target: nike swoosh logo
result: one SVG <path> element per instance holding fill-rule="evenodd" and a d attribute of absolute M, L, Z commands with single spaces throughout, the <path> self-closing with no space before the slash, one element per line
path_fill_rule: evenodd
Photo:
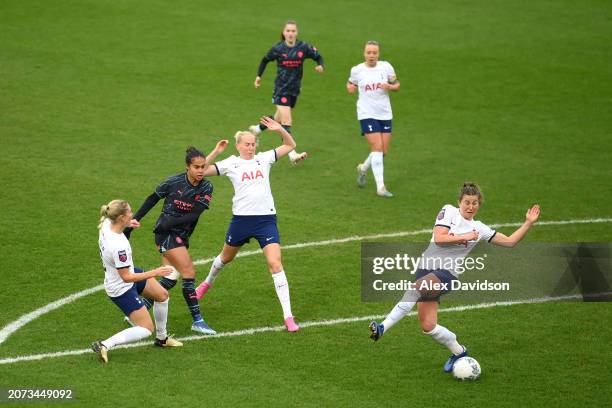
<path fill-rule="evenodd" d="M 274 238 L 272 237 L 268 237 L 270 238 L 266 238 L 266 241 L 269 241 Z"/>

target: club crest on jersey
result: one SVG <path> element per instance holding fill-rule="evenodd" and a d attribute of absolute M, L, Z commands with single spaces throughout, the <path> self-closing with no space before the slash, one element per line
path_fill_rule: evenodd
<path fill-rule="evenodd" d="M 256 172 L 254 171 L 245 171 L 243 172 L 241 181 L 250 180 L 255 180 L 259 178 L 264 178 L 264 176 L 261 170 L 257 170 Z"/>
<path fill-rule="evenodd" d="M 178 244 L 182 244 L 183 242 L 183 240 L 179 237 L 177 236 L 175 239 L 175 240 Z"/>
<path fill-rule="evenodd" d="M 442 220 L 444 217 L 445 213 L 445 209 L 442 209 L 437 216 L 437 220 Z"/>
<path fill-rule="evenodd" d="M 118 251 L 118 257 L 121 262 L 126 262 L 127 260 L 127 255 L 125 250 L 120 250 L 122 251 Z"/>
<path fill-rule="evenodd" d="M 298 51 L 297 55 L 298 55 L 299 58 L 302 58 L 304 54 L 302 51 Z"/>

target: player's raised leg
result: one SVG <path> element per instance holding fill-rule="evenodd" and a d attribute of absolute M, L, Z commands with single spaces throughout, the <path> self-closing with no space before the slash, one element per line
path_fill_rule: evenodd
<path fill-rule="evenodd" d="M 421 295 L 415 290 L 407 290 L 400 301 L 394 307 L 385 319 L 380 324 L 374 321 L 370 323 L 370 337 L 372 340 L 377 341 L 392 327 L 402 319 L 408 315 L 418 300 Z"/>
<path fill-rule="evenodd" d="M 212 286 L 214 281 L 223 268 L 234 259 L 241 247 L 224 244 L 223 250 L 213 261 L 207 277 L 196 289 L 196 296 L 199 301 L 208 291 Z"/>

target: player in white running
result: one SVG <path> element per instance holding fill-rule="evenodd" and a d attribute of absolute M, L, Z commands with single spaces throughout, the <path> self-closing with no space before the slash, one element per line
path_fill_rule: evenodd
<path fill-rule="evenodd" d="M 288 282 L 281 261 L 281 249 L 276 217 L 276 210 L 271 190 L 269 176 L 271 165 L 294 149 L 296 145 L 292 136 L 277 122 L 264 116 L 260 122 L 270 130 L 280 133 L 283 144 L 272 150 L 256 153 L 257 137 L 250 132 L 242 131 L 235 133 L 236 147 L 240 156 L 233 155 L 206 168 L 205 176 L 221 175 L 229 177 L 235 190 L 232 209 L 233 216 L 227 232 L 222 252 L 214 259 L 208 277 L 195 289 L 199 300 L 208 291 L 216 277 L 225 266 L 234 259 L 242 246 L 252 238 L 256 239 L 262 249 L 274 282 L 275 289 L 282 308 L 285 325 L 290 332 L 298 331 L 291 308 Z M 207 158 L 207 165 L 211 163 L 217 155 L 224 151 L 228 144 L 228 140 L 221 140 Z"/>
<path fill-rule="evenodd" d="M 371 166 L 377 188 L 377 194 L 382 197 L 390 197 L 394 195 L 387 190 L 384 181 L 384 167 L 383 160 L 388 151 L 392 134 L 392 110 L 388 91 L 398 91 L 400 87 L 394 69 L 390 63 L 385 61 L 379 61 L 379 44 L 375 41 L 367 41 L 364 50 L 365 61 L 351 69 L 350 76 L 346 85 L 349 93 L 353 93 L 358 90 L 359 96 L 357 103 L 357 116 L 360 123 L 362 134 L 368 142 L 371 151 L 365 161 L 357 166 L 358 176 L 358 185 L 364 188 L 367 171 Z"/>
<path fill-rule="evenodd" d="M 156 339 L 154 344 L 161 347 L 174 347 L 183 346 L 180 342 L 167 335 L 166 327 L 168 312 L 168 292 L 157 281 L 154 277 L 170 275 L 174 269 L 168 266 L 163 266 L 147 272 L 135 273 L 132 258 L 132 250 L 129 242 L 123 233 L 124 228 L 129 227 L 136 228 L 140 226 L 139 222 L 132 219 L 132 211 L 127 201 L 121 200 L 114 200 L 101 207 L 99 230 L 99 243 L 100 253 L 105 273 L 104 286 L 106 293 L 130 320 L 135 325 L 116 334 L 105 340 L 92 343 L 92 349 L 105 364 L 108 360 L 108 350 L 118 345 L 143 339 L 151 335 L 153 331 L 153 323 L 147 309 L 140 299 L 139 294 L 154 300 L 153 308 L 155 320 Z"/>
<path fill-rule="evenodd" d="M 467 349 L 458 342 L 455 334 L 439 324 L 437 319 L 440 296 L 449 292 L 453 281 L 458 279 L 458 273 L 454 268 L 442 269 L 439 261 L 443 260 L 444 265 L 452 264 L 460 267 L 461 262 L 450 262 L 449 260 L 463 260 L 480 240 L 485 240 L 494 245 L 506 247 L 513 247 L 523 239 L 531 227 L 539 219 L 540 207 L 536 204 L 527 210 L 525 222 L 511 235 L 507 236 L 474 219 L 483 201 L 483 196 L 477 184 L 465 182 L 462 187 L 458 197 L 459 209 L 449 204 L 445 205 L 437 215 L 430 244 L 422 256 L 415 278 L 415 290 L 408 290 L 402 299 L 392 310 L 382 323 L 372 322 L 370 326 L 370 337 L 376 341 L 394 325 L 410 312 L 414 305 L 418 304 L 418 315 L 422 331 L 447 348 L 453 353 L 444 366 L 444 372 L 451 372 L 455 361 L 467 354 Z M 445 283 L 449 289 L 434 290 L 437 284 L 439 288 Z"/>

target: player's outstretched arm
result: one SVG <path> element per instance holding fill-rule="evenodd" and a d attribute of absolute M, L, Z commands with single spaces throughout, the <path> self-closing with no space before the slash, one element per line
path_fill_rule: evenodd
<path fill-rule="evenodd" d="M 295 149 L 296 144 L 291 134 L 284 129 L 279 123 L 272 119 L 265 116 L 261 118 L 260 123 L 266 126 L 270 130 L 278 132 L 282 138 L 283 144 L 275 149 L 276 151 L 277 159 L 282 157 L 286 155 L 291 151 Z"/>
<path fill-rule="evenodd" d="M 533 224 L 538 220 L 540 213 L 540 207 L 537 203 L 527 210 L 526 219 L 522 226 L 517 229 L 514 233 L 507 237 L 504 233 L 497 232 L 491 241 L 491 243 L 499 246 L 508 247 L 513 247 L 517 245 L 525 236 Z"/>
<path fill-rule="evenodd" d="M 214 176 L 218 175 L 217 172 L 216 167 L 212 166 L 217 156 L 225 150 L 229 143 L 230 142 L 225 139 L 219 141 L 215 147 L 206 157 L 206 167 L 204 171 L 204 177 Z"/>
<path fill-rule="evenodd" d="M 123 234 L 129 239 L 134 228 L 140 227 L 139 221 L 156 205 L 160 198 L 154 191 L 150 196 L 148 196 L 140 207 L 135 214 L 133 218 L 130 222 L 130 225 L 124 229 Z"/>

